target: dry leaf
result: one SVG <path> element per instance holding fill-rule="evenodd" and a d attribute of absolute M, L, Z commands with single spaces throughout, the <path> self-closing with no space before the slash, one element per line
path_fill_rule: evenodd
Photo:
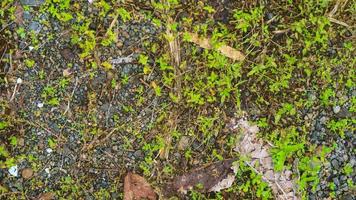
<path fill-rule="evenodd" d="M 49 192 L 45 193 L 42 193 L 38 198 L 38 200 L 51 200 L 55 199 L 55 197 L 53 193 Z"/>
<path fill-rule="evenodd" d="M 234 150 L 238 152 L 242 155 L 248 156 L 252 159 L 244 162 L 258 173 L 262 175 L 262 179 L 268 183 L 272 190 L 277 200 L 298 200 L 301 198 L 293 191 L 296 187 L 293 184 L 294 181 L 291 177 L 292 172 L 287 170 L 282 173 L 273 170 L 273 164 L 271 155 L 268 154 L 270 147 L 257 138 L 258 128 L 259 127 L 250 125 L 248 121 L 245 119 L 236 120 L 234 118 L 227 127 L 232 131 L 241 130 L 243 134 L 240 141 L 238 141 Z"/>
<path fill-rule="evenodd" d="M 217 50 L 223 55 L 235 61 L 242 61 L 245 59 L 245 55 L 241 52 L 237 50 L 236 49 L 226 45 L 221 45 Z M 188 33 L 190 32 L 186 33 L 189 35 L 188 40 L 198 45 L 202 48 L 208 49 L 212 49 L 212 46 L 210 40 L 206 38 L 201 38 L 195 33 Z"/>
<path fill-rule="evenodd" d="M 221 161 L 214 163 L 198 168 L 194 169 L 189 172 L 177 177 L 173 179 L 173 181 L 167 184 L 163 191 L 164 195 L 169 197 L 179 193 L 184 194 L 188 191 L 194 188 L 196 190 L 200 192 L 206 192 L 219 191 L 226 188 L 230 187 L 234 181 L 235 174 L 237 167 L 233 163 L 236 159 L 230 159 Z"/>
<path fill-rule="evenodd" d="M 14 13 L 16 18 L 14 19 L 16 20 L 14 20 L 16 24 L 20 25 L 23 24 L 23 16 L 24 10 L 22 6 L 19 2 L 16 2 L 15 4 L 16 10 L 15 8 L 15 13 Z"/>
<path fill-rule="evenodd" d="M 157 195 L 152 188 L 148 182 L 142 177 L 136 174 L 129 172 L 126 176 L 124 182 L 124 200 L 138 200 L 142 199 L 155 200 L 157 199 Z"/>

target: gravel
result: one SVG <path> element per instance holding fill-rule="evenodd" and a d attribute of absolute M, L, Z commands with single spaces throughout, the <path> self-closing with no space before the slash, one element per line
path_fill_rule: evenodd
<path fill-rule="evenodd" d="M 38 6 L 42 5 L 45 1 L 46 0 L 21 0 L 19 1 L 23 4 L 21 5 L 32 6 Z"/>

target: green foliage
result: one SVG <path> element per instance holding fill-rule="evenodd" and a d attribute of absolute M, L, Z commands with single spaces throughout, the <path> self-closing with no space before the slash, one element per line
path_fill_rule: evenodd
<path fill-rule="evenodd" d="M 234 14 L 233 16 L 236 21 L 233 23 L 237 24 L 235 26 L 236 29 L 240 30 L 244 33 L 246 33 L 249 29 L 257 24 L 261 19 L 263 12 L 263 7 L 257 7 L 247 12 L 245 12 L 241 10 L 235 10 Z"/>
<path fill-rule="evenodd" d="M 283 115 L 287 114 L 291 115 L 295 115 L 296 113 L 295 107 L 291 104 L 287 103 L 283 103 L 282 106 L 277 112 L 275 116 L 275 118 L 274 123 L 277 124 L 278 124 L 278 123 Z"/>
<path fill-rule="evenodd" d="M 327 147 L 323 146 L 321 152 L 318 154 L 314 152 L 313 153 L 313 149 L 309 150 L 312 152 L 312 156 L 305 156 L 300 159 L 298 164 L 298 168 L 301 174 L 299 179 L 298 180 L 299 191 L 301 192 L 303 199 L 306 199 L 307 195 L 307 188 L 309 184 L 312 186 L 312 191 L 315 191 L 318 184 L 320 180 L 318 175 L 322 165 L 325 161 L 326 160 L 325 158 L 327 154 L 331 152 L 332 149 Z"/>
<path fill-rule="evenodd" d="M 8 122 L 6 121 L 0 121 L 0 130 L 3 130 L 9 126 Z"/>
<path fill-rule="evenodd" d="M 21 27 L 17 29 L 16 32 L 19 36 L 20 38 L 24 39 L 26 36 L 26 32 L 24 28 L 22 27 Z"/>
<path fill-rule="evenodd" d="M 336 120 L 331 120 L 327 125 L 328 128 L 335 133 L 339 134 L 342 138 L 345 138 L 345 131 L 347 130 L 352 131 L 356 130 L 355 129 L 356 120 L 354 119 L 341 119 L 341 120 L 334 121 Z"/>
<path fill-rule="evenodd" d="M 124 22 L 126 22 L 126 21 L 131 19 L 131 16 L 129 12 L 123 8 L 118 8 L 116 11 Z"/>
<path fill-rule="evenodd" d="M 285 132 L 289 134 L 285 135 L 281 134 L 279 139 L 275 142 L 275 147 L 271 150 L 274 167 L 276 171 L 280 171 L 284 169 L 286 160 L 290 158 L 296 154 L 297 152 L 305 150 L 304 149 L 304 141 L 300 141 L 297 139 L 299 135 L 295 127 L 291 127 L 285 130 Z"/>
<path fill-rule="evenodd" d="M 272 199 L 273 197 L 272 193 L 270 188 L 266 182 L 262 180 L 262 176 L 261 175 L 256 173 L 253 169 L 247 165 L 246 165 L 244 161 L 246 159 L 242 158 L 241 158 L 239 162 L 239 169 L 235 177 L 239 179 L 243 178 L 238 184 L 237 186 L 227 189 L 227 191 L 236 190 L 243 193 L 251 193 L 255 196 L 264 200 Z"/>
<path fill-rule="evenodd" d="M 333 104 L 330 102 L 330 98 L 335 97 L 335 92 L 330 88 L 328 88 L 322 92 L 320 98 L 323 105 L 328 105 Z"/>

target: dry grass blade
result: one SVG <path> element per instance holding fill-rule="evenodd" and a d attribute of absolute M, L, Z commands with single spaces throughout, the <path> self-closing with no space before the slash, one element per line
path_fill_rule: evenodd
<path fill-rule="evenodd" d="M 229 58 L 235 61 L 242 61 L 245 59 L 245 55 L 241 52 L 227 45 L 222 45 L 217 49 L 220 53 Z M 202 48 L 208 49 L 212 49 L 212 45 L 209 39 L 199 37 L 198 34 L 189 32 L 187 33 L 189 36 L 189 41 L 194 43 L 198 45 Z"/>
<path fill-rule="evenodd" d="M 166 35 L 166 39 L 167 39 L 170 52 L 171 62 L 174 68 L 175 81 L 174 84 L 174 92 L 176 96 L 177 96 L 179 100 L 181 97 L 181 77 L 180 66 L 181 62 L 180 49 L 179 37 L 173 33 L 173 32 L 170 27 L 171 26 L 167 26 Z M 176 129 L 177 125 L 176 121 L 177 121 L 176 109 L 173 109 L 170 115 L 168 122 L 168 126 L 169 130 L 164 137 L 165 141 L 165 145 L 160 151 L 160 158 L 168 159 L 172 141 L 172 137 L 171 133 Z M 170 18 L 168 18 L 168 24 L 172 24 L 173 22 L 174 21 Z"/>
<path fill-rule="evenodd" d="M 15 10 L 15 16 L 16 16 L 15 20 L 14 20 L 16 24 L 21 25 L 22 25 L 24 21 L 23 20 L 23 16 L 24 10 L 21 4 L 22 3 L 16 2 L 15 5 L 16 9 Z"/>
<path fill-rule="evenodd" d="M 343 22 L 331 17 L 329 17 L 329 20 L 332 22 L 346 27 L 349 28 L 350 26 L 344 22 Z"/>

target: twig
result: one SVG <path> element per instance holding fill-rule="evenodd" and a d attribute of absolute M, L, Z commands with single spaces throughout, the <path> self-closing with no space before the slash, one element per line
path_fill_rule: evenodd
<path fill-rule="evenodd" d="M 99 140 L 99 136 L 95 138 L 87 145 L 82 148 L 82 151 L 87 150 L 89 150 L 96 146 L 96 145 L 105 141 L 110 138 L 112 134 L 121 128 L 122 127 L 117 127 L 115 128 L 108 133 L 105 137 L 106 138 L 100 139 Z"/>
<path fill-rule="evenodd" d="M 106 32 L 104 37 L 108 37 L 107 36 L 112 29 L 116 23 L 118 19 L 119 14 L 117 13 L 114 17 L 114 18 L 111 23 L 108 29 L 107 28 L 107 32 Z"/>
<path fill-rule="evenodd" d="M 340 3 L 341 2 L 337 1 L 334 7 L 330 12 L 328 15 L 328 17 L 332 17 L 337 11 Z"/>
<path fill-rule="evenodd" d="M 290 31 L 290 28 L 286 29 L 280 30 L 277 30 L 271 31 L 275 34 L 280 34 L 285 33 Z"/>
<path fill-rule="evenodd" d="M 343 22 L 331 17 L 328 17 L 328 19 L 332 22 L 346 27 L 349 28 L 350 26 L 344 22 Z"/>
<path fill-rule="evenodd" d="M 74 93 L 76 89 L 78 82 L 78 78 L 76 78 L 75 83 L 75 85 L 72 91 L 70 98 L 68 100 L 66 109 L 64 113 L 62 114 L 65 115 L 67 113 L 70 107 L 70 103 L 74 95 Z"/>
<path fill-rule="evenodd" d="M 21 84 L 22 81 L 19 77 L 18 80 L 16 82 L 13 93 L 10 99 L 10 102 L 12 102 L 15 97 L 17 90 L 19 84 Z M 21 81 L 21 82 L 19 81 L 20 79 Z"/>

